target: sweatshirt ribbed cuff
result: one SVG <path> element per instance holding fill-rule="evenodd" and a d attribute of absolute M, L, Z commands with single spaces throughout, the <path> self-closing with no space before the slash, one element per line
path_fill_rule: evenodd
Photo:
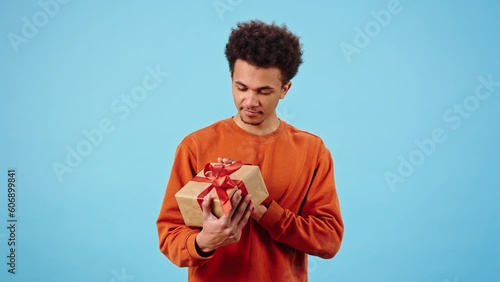
<path fill-rule="evenodd" d="M 186 245 L 187 243 L 187 250 L 190 257 L 193 261 L 204 261 L 209 259 L 213 257 L 213 253 L 209 256 L 206 257 L 202 256 L 197 252 L 195 242 L 196 234 L 197 236 L 198 232 L 191 234 L 187 237 Z"/>
<path fill-rule="evenodd" d="M 281 234 L 281 230 L 280 223 L 284 215 L 285 211 L 280 205 L 273 200 L 269 206 L 268 206 L 267 211 L 263 216 L 258 222 L 262 226 L 270 233 L 273 238 L 277 238 Z"/>

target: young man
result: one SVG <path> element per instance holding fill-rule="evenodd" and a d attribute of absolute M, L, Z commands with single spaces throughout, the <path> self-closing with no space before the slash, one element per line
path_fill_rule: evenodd
<path fill-rule="evenodd" d="M 161 251 L 175 264 L 181 267 L 189 267 L 188 281 L 307 281 L 307 254 L 331 259 L 340 248 L 344 229 L 334 181 L 334 169 L 331 154 L 319 137 L 291 126 L 277 117 L 276 108 L 279 101 L 285 97 L 292 84 L 291 79 L 295 76 L 302 61 L 300 40 L 284 26 L 269 25 L 259 21 L 241 23 L 231 33 L 225 52 L 230 68 L 233 97 L 238 112 L 235 116 L 215 123 L 187 136 L 178 146 L 166 192 L 157 223 Z M 254 206 L 249 194 L 238 203 L 242 196 L 239 190 L 231 199 L 233 208 L 228 214 L 218 218 L 211 213 L 210 206 L 213 199 L 206 197 L 202 203 L 203 217 L 203 228 L 185 226 L 174 194 L 189 181 L 209 162 L 231 163 L 234 159 L 245 163 L 259 166 L 270 195 L 260 206 Z"/>

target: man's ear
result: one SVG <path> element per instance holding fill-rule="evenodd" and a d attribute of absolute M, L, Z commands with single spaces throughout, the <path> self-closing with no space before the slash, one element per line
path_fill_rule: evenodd
<path fill-rule="evenodd" d="M 292 82 L 290 81 L 283 85 L 283 86 L 281 90 L 280 100 L 284 98 L 291 87 L 292 86 Z"/>

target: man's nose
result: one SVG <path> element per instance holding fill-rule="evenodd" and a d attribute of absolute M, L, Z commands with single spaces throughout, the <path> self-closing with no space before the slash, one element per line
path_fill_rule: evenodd
<path fill-rule="evenodd" d="M 244 105 L 248 107 L 255 107 L 259 105 L 259 104 L 256 93 L 252 93 L 252 91 L 251 90 L 245 99 L 244 104 Z"/>

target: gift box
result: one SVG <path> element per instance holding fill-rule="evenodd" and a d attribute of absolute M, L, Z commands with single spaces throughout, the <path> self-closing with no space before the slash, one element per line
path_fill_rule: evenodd
<path fill-rule="evenodd" d="M 249 165 L 244 165 L 240 162 L 236 162 L 230 165 L 208 163 L 205 168 L 175 194 L 176 199 L 186 225 L 191 226 L 202 226 L 203 222 L 202 209 L 201 205 L 203 200 L 206 195 L 210 195 L 213 199 L 212 204 L 212 213 L 219 218 L 231 210 L 231 204 L 230 199 L 237 190 L 241 188 L 243 197 L 247 194 L 251 195 L 254 206 L 260 205 L 269 195 L 260 171 L 259 166 Z"/>

